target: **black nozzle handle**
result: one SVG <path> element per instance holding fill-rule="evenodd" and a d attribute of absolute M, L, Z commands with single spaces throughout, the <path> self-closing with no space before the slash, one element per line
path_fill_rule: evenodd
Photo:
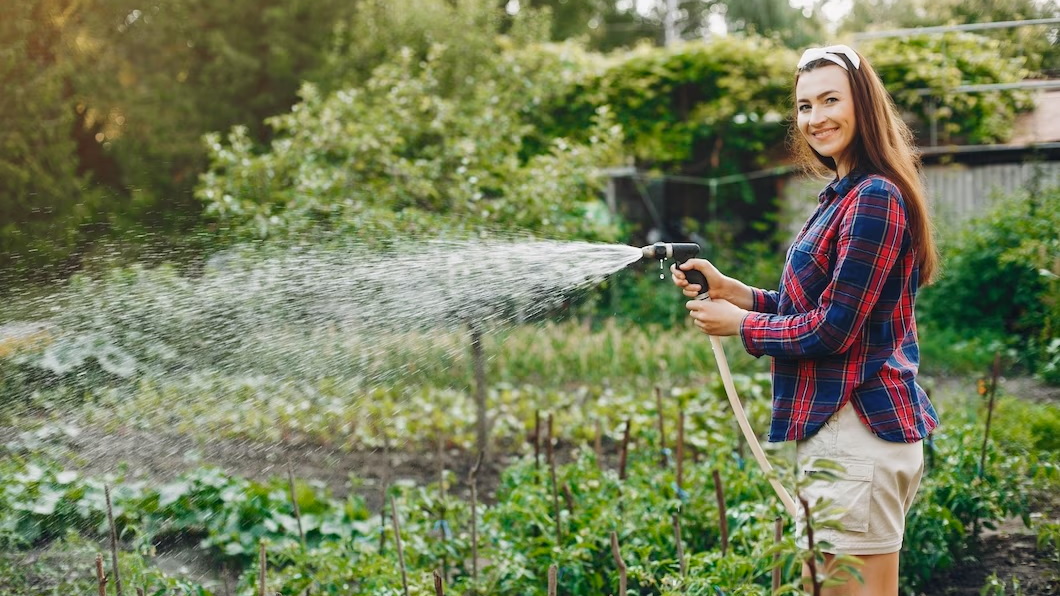
<path fill-rule="evenodd" d="M 705 276 L 699 271 L 695 269 L 689 270 L 681 270 L 689 284 L 698 284 L 700 287 L 699 295 L 702 296 L 708 292 L 709 286 Z M 687 257 L 685 260 L 677 261 L 678 266 L 688 260 Z"/>

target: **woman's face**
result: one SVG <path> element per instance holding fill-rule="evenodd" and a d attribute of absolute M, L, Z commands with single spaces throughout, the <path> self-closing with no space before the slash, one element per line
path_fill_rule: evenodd
<path fill-rule="evenodd" d="M 834 158 L 839 178 L 849 173 L 850 165 L 847 153 L 857 133 L 854 105 L 849 82 L 846 71 L 838 65 L 827 65 L 800 74 L 796 85 L 797 123 L 799 131 L 813 149 L 823 156 Z"/>

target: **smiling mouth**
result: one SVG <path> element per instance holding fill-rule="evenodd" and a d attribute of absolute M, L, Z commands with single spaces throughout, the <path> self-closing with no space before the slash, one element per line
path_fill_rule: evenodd
<path fill-rule="evenodd" d="M 839 129 L 837 128 L 829 128 L 831 129 L 823 130 L 811 133 L 811 135 L 814 139 L 821 140 L 825 139 L 829 137 Z"/>

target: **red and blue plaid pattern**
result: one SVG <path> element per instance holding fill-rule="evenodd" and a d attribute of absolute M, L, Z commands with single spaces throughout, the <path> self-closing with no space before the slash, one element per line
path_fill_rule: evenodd
<path fill-rule="evenodd" d="M 748 353 L 773 356 L 773 406 L 769 441 L 799 440 L 814 435 L 838 409 L 852 399 L 859 416 L 880 438 L 894 442 L 914 442 L 924 438 L 938 423 L 937 414 L 916 379 L 919 363 L 919 352 L 913 308 L 918 286 L 918 266 L 907 227 L 905 207 L 899 189 L 884 177 L 854 172 L 824 188 L 817 208 L 788 251 L 779 291 L 754 290 L 754 311 L 744 318 L 740 335 Z"/>

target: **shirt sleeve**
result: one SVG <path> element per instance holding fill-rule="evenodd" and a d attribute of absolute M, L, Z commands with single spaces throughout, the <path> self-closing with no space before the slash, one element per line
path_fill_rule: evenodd
<path fill-rule="evenodd" d="M 836 242 L 836 260 L 831 279 L 821 296 L 817 307 L 807 312 L 794 315 L 751 313 L 742 320 L 740 335 L 746 350 L 754 356 L 768 355 L 776 357 L 811 357 L 842 353 L 849 349 L 877 302 L 888 276 L 901 254 L 907 222 L 900 195 L 893 185 L 882 181 L 878 184 L 869 184 L 853 198 L 853 204 L 847 208 L 839 227 Z"/>
<path fill-rule="evenodd" d="M 754 312 L 769 313 L 776 313 L 778 309 L 778 299 L 779 295 L 778 291 L 763 290 L 756 288 L 752 288 L 752 306 L 751 310 Z"/>

